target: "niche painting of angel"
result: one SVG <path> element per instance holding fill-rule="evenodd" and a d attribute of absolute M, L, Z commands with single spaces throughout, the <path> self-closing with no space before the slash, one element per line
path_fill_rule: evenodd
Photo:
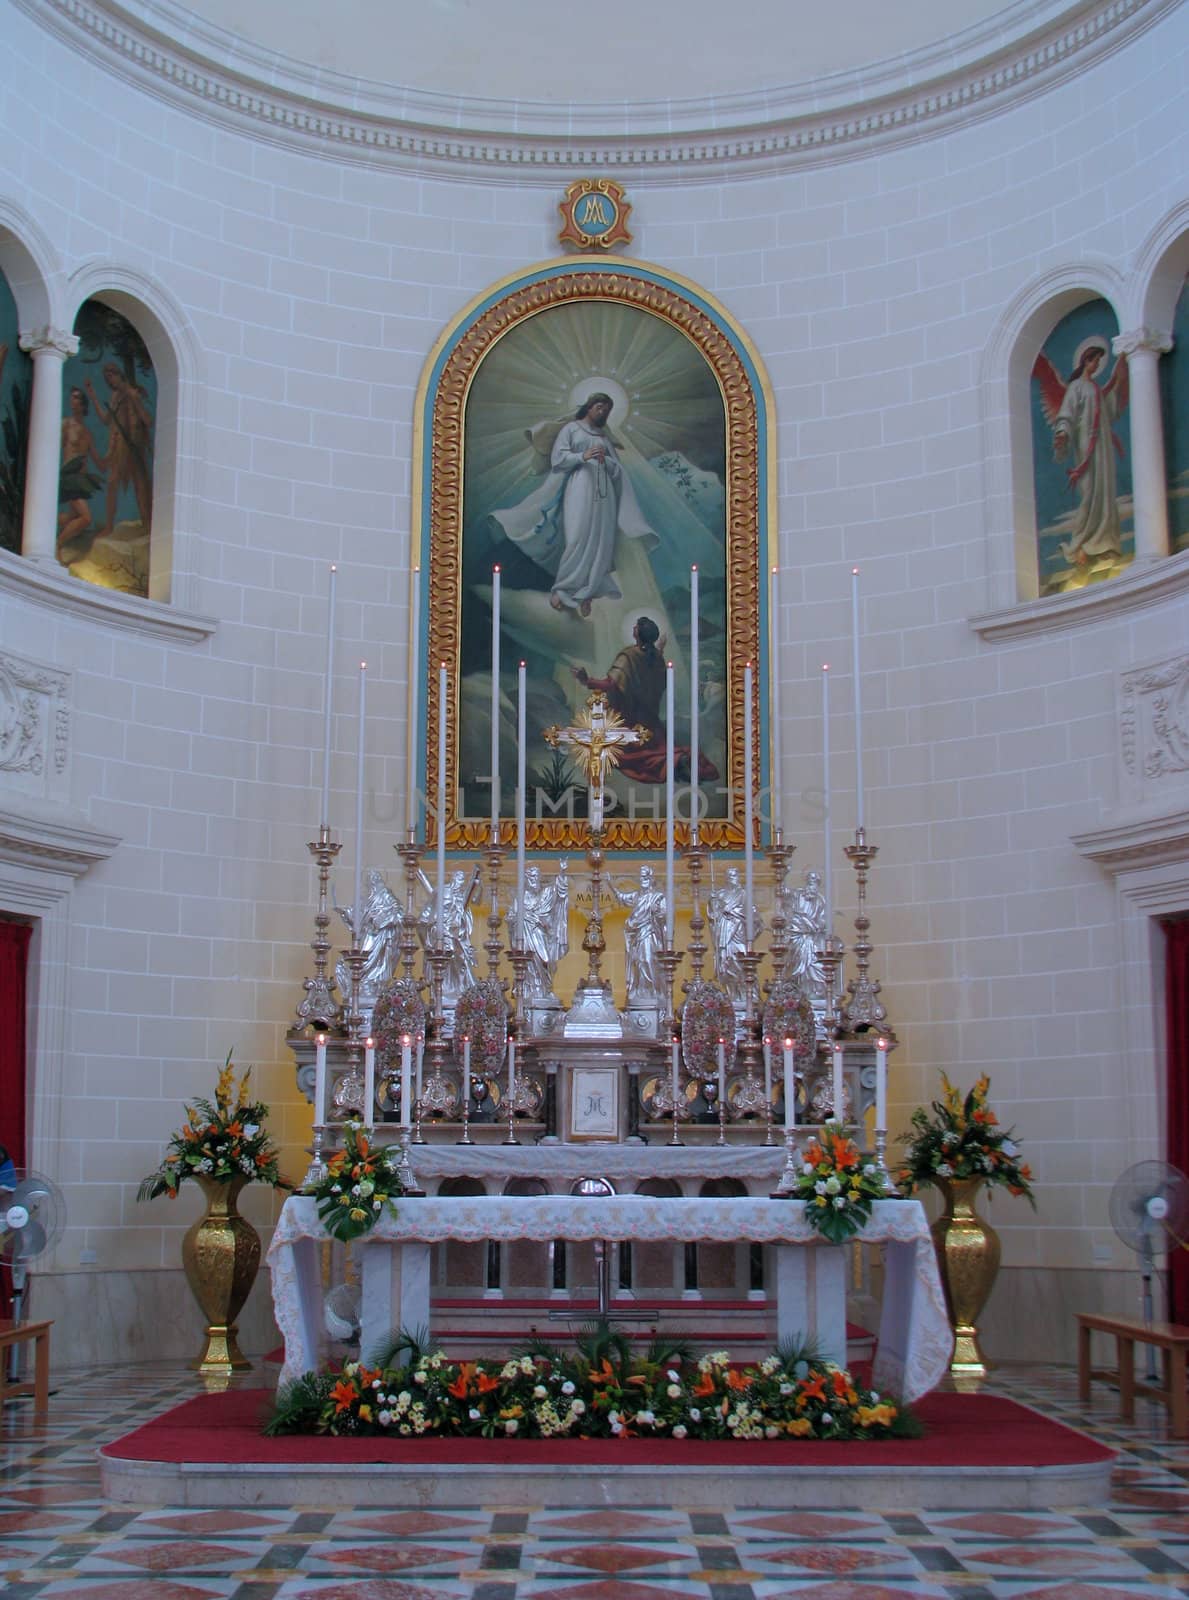
<path fill-rule="evenodd" d="M 1116 575 L 1134 559 L 1134 541 L 1128 432 L 1121 424 L 1128 407 L 1129 387 L 1126 356 L 1111 357 L 1111 336 L 1102 326 L 1115 320 L 1104 302 L 1097 301 L 1062 320 L 1033 365 L 1034 460 L 1040 595 L 1080 588 Z M 1046 424 L 1052 442 L 1047 445 L 1040 423 Z"/>

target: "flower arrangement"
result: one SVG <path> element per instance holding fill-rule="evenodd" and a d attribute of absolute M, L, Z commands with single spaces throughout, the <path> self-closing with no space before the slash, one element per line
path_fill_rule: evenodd
<path fill-rule="evenodd" d="M 932 1102 L 930 1110 L 918 1106 L 911 1119 L 912 1131 L 903 1138 L 908 1147 L 905 1160 L 896 1177 L 903 1193 L 912 1193 L 922 1185 L 942 1180 L 979 1178 L 991 1185 L 1005 1185 L 1011 1194 L 1027 1196 L 1035 1209 L 1030 1167 L 1020 1160 L 1013 1129 L 1004 1131 L 987 1102 L 990 1078 L 984 1073 L 964 1098 L 942 1072 L 943 1098 Z"/>
<path fill-rule="evenodd" d="M 853 1440 L 916 1435 L 920 1427 L 910 1411 L 859 1384 L 847 1370 L 795 1350 L 773 1355 L 757 1365 L 739 1368 L 720 1350 L 693 1362 L 670 1350 L 656 1349 L 636 1360 L 626 1353 L 626 1341 L 613 1335 L 594 1350 L 574 1354 L 534 1351 L 503 1361 L 450 1361 L 440 1352 L 413 1351 L 404 1364 L 368 1366 L 351 1360 L 337 1373 L 308 1374 L 280 1394 L 265 1433 L 311 1432 L 336 1435 L 463 1436 L 534 1438 L 811 1439 Z"/>
<path fill-rule="evenodd" d="M 168 1151 L 160 1166 L 140 1183 L 137 1199 L 148 1200 L 166 1194 L 176 1199 L 181 1182 L 202 1176 L 225 1184 L 239 1178 L 283 1188 L 291 1187 L 279 1174 L 277 1152 L 263 1128 L 268 1109 L 262 1102 L 247 1100 L 251 1068 L 246 1069 L 233 1093 L 234 1069 L 230 1050 L 216 1084 L 214 1102 L 200 1098 L 185 1107 L 186 1124 L 171 1136 Z"/>
<path fill-rule="evenodd" d="M 854 1235 L 870 1217 L 873 1201 L 888 1197 L 884 1175 L 874 1162 L 865 1161 L 854 1141 L 847 1136 L 841 1123 L 830 1121 L 823 1126 L 820 1136 L 811 1137 L 804 1153 L 801 1171 L 796 1181 L 794 1197 L 806 1201 L 806 1218 L 814 1229 L 832 1243 L 841 1244 Z"/>
<path fill-rule="evenodd" d="M 404 1190 L 391 1159 L 391 1147 L 373 1147 L 359 1121 L 353 1119 L 345 1124 L 343 1148 L 330 1156 L 325 1177 L 301 1191 L 316 1198 L 319 1218 L 333 1237 L 345 1243 L 369 1232 L 386 1209 L 395 1214 L 395 1200 Z"/>

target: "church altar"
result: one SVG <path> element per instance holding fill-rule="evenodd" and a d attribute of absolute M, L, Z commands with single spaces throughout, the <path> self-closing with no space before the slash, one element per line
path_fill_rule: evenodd
<path fill-rule="evenodd" d="M 365 1357 L 401 1327 L 430 1327 L 430 1245 L 445 1241 L 526 1240 L 720 1242 L 746 1240 L 775 1246 L 777 1340 L 801 1334 L 816 1340 L 829 1360 L 845 1365 L 847 1251 L 822 1242 L 806 1218 L 803 1202 L 754 1198 L 661 1198 L 649 1196 L 479 1196 L 404 1198 L 358 1244 L 361 1281 L 361 1349 Z M 953 1340 L 928 1225 L 918 1201 L 878 1201 L 857 1239 L 882 1246 L 885 1280 L 874 1374 L 875 1387 L 911 1401 L 933 1389 L 947 1372 Z M 324 1322 L 320 1249 L 327 1238 L 312 1198 L 295 1195 L 285 1202 L 268 1254 L 276 1319 L 286 1345 L 282 1384 L 318 1367 Z"/>

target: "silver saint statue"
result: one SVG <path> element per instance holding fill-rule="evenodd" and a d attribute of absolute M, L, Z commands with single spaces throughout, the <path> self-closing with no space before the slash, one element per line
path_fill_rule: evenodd
<path fill-rule="evenodd" d="M 655 886 L 653 867 L 644 863 L 640 868 L 638 888 L 622 888 L 608 879 L 609 890 L 619 903 L 629 908 L 624 930 L 626 953 L 626 988 L 628 1005 L 667 1006 L 668 994 L 665 978 L 658 958 L 665 946 L 667 907 L 665 893 Z"/>
<path fill-rule="evenodd" d="M 478 980 L 477 962 L 473 942 L 473 916 L 470 906 L 479 885 L 480 869 L 475 865 L 469 880 L 462 869 L 455 870 L 443 885 L 443 905 L 440 932 L 447 958 L 443 971 L 443 1002 L 450 1008 L 463 991 Z M 437 891 L 421 873 L 422 882 L 429 891 L 429 898 L 419 915 L 419 931 L 425 949 L 437 949 L 439 937 L 439 914 Z"/>
<path fill-rule="evenodd" d="M 788 950 L 784 977 L 797 984 L 811 1003 L 825 997 L 825 979 L 819 956 L 826 934 L 826 907 L 818 872 L 810 868 L 805 872 L 803 885 L 798 890 L 786 885 L 782 898 Z"/>
<path fill-rule="evenodd" d="M 723 886 L 710 892 L 708 912 L 714 951 L 714 975 L 716 983 L 725 990 L 737 1008 L 746 1006 L 747 984 L 745 969 L 739 958 L 747 950 L 748 936 L 745 892 L 737 867 L 728 867 Z M 752 942 L 762 930 L 762 923 L 753 905 L 751 930 Z"/>
<path fill-rule="evenodd" d="M 405 919 L 404 910 L 378 869 L 370 869 L 366 875 L 366 890 L 360 907 L 334 906 L 350 933 L 353 945 L 358 945 L 365 957 L 360 972 L 359 1008 L 365 1030 L 370 1028 L 371 1016 L 381 986 L 391 975 Z M 340 958 L 335 967 L 335 979 L 341 995 L 347 999 L 351 994 L 351 973 L 347 960 Z"/>
<path fill-rule="evenodd" d="M 563 858 L 553 880 L 547 884 L 542 882 L 540 868 L 534 864 L 527 867 L 522 909 L 518 899 L 514 899 L 509 912 L 509 927 L 514 944 L 524 949 L 530 957 L 525 972 L 524 998 L 530 1002 L 553 999 L 553 977 L 557 964 L 568 951 L 568 902 L 569 894 L 568 861 Z"/>

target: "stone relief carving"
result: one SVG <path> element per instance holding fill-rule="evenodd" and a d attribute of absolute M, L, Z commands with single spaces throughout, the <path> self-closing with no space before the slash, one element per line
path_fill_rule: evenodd
<path fill-rule="evenodd" d="M 1171 783 L 1182 784 L 1189 773 L 1189 653 L 1131 670 L 1122 675 L 1120 686 L 1120 734 L 1125 783 L 1131 799 L 1142 800 L 1158 790 L 1163 792 Z"/>
<path fill-rule="evenodd" d="M 64 798 L 70 742 L 69 673 L 22 658 L 9 652 L 0 652 L 0 785 L 42 798 Z"/>

